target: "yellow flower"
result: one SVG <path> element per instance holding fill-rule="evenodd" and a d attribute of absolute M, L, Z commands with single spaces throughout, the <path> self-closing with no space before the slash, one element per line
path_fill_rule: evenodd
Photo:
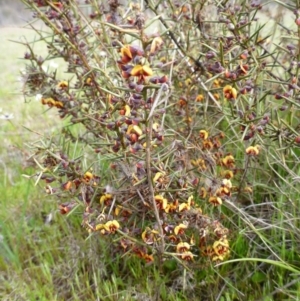
<path fill-rule="evenodd" d="M 53 98 L 49 97 L 51 98 L 42 98 L 41 101 L 43 105 L 49 105 L 47 106 L 51 107 L 55 106 L 56 102 Z"/>
<path fill-rule="evenodd" d="M 126 64 L 127 63 L 131 61 L 132 59 L 132 54 L 130 50 L 130 46 L 127 45 L 121 48 L 121 53 L 122 57 L 121 59 L 122 63 Z"/>
<path fill-rule="evenodd" d="M 213 96 L 216 100 L 219 100 L 220 99 L 220 95 L 218 93 L 214 93 Z"/>
<path fill-rule="evenodd" d="M 230 253 L 229 247 L 229 243 L 225 236 L 224 238 L 223 238 L 219 240 L 214 242 L 213 247 L 214 253 L 217 255 L 213 257 L 213 261 L 218 260 L 219 260 L 223 261 Z"/>
<path fill-rule="evenodd" d="M 105 203 L 105 205 L 108 205 L 113 198 L 111 194 L 105 194 L 101 196 L 100 199 L 100 204 L 101 204 Z"/>
<path fill-rule="evenodd" d="M 88 183 L 92 180 L 94 176 L 93 175 L 91 172 L 86 172 L 84 175 L 82 180 L 84 181 L 82 182 Z"/>
<path fill-rule="evenodd" d="M 149 66 L 145 65 L 136 65 L 131 71 L 131 75 L 134 76 L 151 76 L 153 73 L 152 69 Z"/>
<path fill-rule="evenodd" d="M 237 97 L 237 90 L 231 86 L 230 85 L 226 85 L 223 89 L 224 96 L 225 98 L 230 100 L 231 99 L 236 99 Z"/>
<path fill-rule="evenodd" d="M 246 153 L 247 155 L 256 156 L 258 155 L 260 151 L 260 146 L 258 145 L 254 145 L 256 146 L 250 146 L 246 149 Z"/>
<path fill-rule="evenodd" d="M 184 230 L 188 228 L 189 227 L 185 224 L 182 223 L 180 224 L 174 228 L 174 234 L 176 235 L 180 234 L 179 235 L 184 233 Z"/>
<path fill-rule="evenodd" d="M 130 117 L 131 112 L 131 108 L 127 105 L 125 105 L 123 109 L 124 111 L 124 116 L 128 117 L 129 115 Z"/>
<path fill-rule="evenodd" d="M 152 230 L 148 227 L 143 231 L 142 236 L 142 240 L 147 244 L 152 244 L 158 240 L 158 236 L 159 232 L 156 230 Z"/>
<path fill-rule="evenodd" d="M 186 210 L 190 210 L 191 206 L 191 203 L 193 199 L 193 196 L 190 196 L 188 199 L 187 203 L 183 203 L 179 205 L 179 212 L 185 211 Z"/>
<path fill-rule="evenodd" d="M 195 256 L 189 251 L 187 252 L 186 252 L 182 254 L 181 255 L 181 259 L 188 261 L 192 261 L 193 260 L 193 256 Z"/>
<path fill-rule="evenodd" d="M 199 134 L 201 139 L 202 139 L 206 140 L 207 139 L 209 134 L 208 133 L 208 132 L 204 130 L 200 130 Z"/>
<path fill-rule="evenodd" d="M 177 210 L 178 204 L 178 200 L 175 200 L 174 202 L 170 204 L 171 203 L 167 204 L 167 205 L 165 209 L 166 214 L 167 213 L 174 212 Z"/>
<path fill-rule="evenodd" d="M 220 88 L 222 83 L 224 82 L 220 79 L 215 79 L 213 83 L 213 87 L 216 88 Z"/>
<path fill-rule="evenodd" d="M 203 187 L 200 188 L 199 196 L 204 199 L 206 198 L 207 194 L 207 192 L 205 188 Z"/>
<path fill-rule="evenodd" d="M 209 139 L 205 140 L 203 140 L 202 144 L 202 148 L 207 150 L 211 150 L 213 147 L 214 146 L 211 140 Z"/>
<path fill-rule="evenodd" d="M 167 207 L 168 203 L 167 199 L 166 199 L 159 195 L 156 195 L 154 198 L 158 209 L 163 209 L 164 211 Z"/>
<path fill-rule="evenodd" d="M 66 81 L 60 81 L 57 86 L 59 89 L 64 89 L 68 87 L 68 82 Z"/>
<path fill-rule="evenodd" d="M 232 171 L 230 170 L 226 170 L 222 172 L 222 174 L 226 179 L 230 179 L 233 178 L 234 175 Z"/>
<path fill-rule="evenodd" d="M 97 224 L 95 228 L 95 230 L 100 232 L 101 234 L 105 234 L 105 225 L 103 224 Z"/>
<path fill-rule="evenodd" d="M 223 166 L 227 167 L 228 168 L 234 168 L 235 159 L 234 158 L 232 155 L 227 155 L 227 156 L 223 158 L 221 162 Z"/>
<path fill-rule="evenodd" d="M 114 212 L 115 216 L 118 216 L 120 213 L 123 207 L 119 205 L 118 204 L 115 208 Z"/>
<path fill-rule="evenodd" d="M 56 100 L 51 97 L 47 98 L 41 98 L 41 101 L 43 105 L 48 105 L 51 109 L 51 107 L 55 107 L 59 109 L 63 108 L 64 106 L 64 104 L 60 101 Z"/>
<path fill-rule="evenodd" d="M 153 255 L 145 254 L 144 254 L 142 258 L 148 263 L 155 261 L 154 260 L 154 259 Z"/>
<path fill-rule="evenodd" d="M 55 101 L 54 105 L 56 108 L 60 108 L 59 109 L 64 107 L 63 103 L 60 101 Z"/>
<path fill-rule="evenodd" d="M 196 102 L 202 102 L 204 100 L 204 96 L 202 94 L 198 94 L 200 95 L 197 95 L 196 100 Z"/>
<path fill-rule="evenodd" d="M 177 244 L 176 248 L 176 252 L 178 253 L 182 253 L 186 252 L 190 250 L 190 244 L 189 244 L 186 242 L 181 242 Z"/>
<path fill-rule="evenodd" d="M 131 134 L 134 133 L 138 135 L 139 136 L 143 134 L 142 130 L 138 125 L 134 125 L 132 124 L 128 126 L 127 130 L 127 134 Z"/>
<path fill-rule="evenodd" d="M 88 77 L 85 82 L 86 85 L 91 86 L 93 85 L 93 80 L 89 77 Z"/>
<path fill-rule="evenodd" d="M 108 221 L 104 226 L 105 230 L 110 233 L 115 233 L 117 229 L 118 230 L 120 227 L 120 225 L 118 221 L 114 220 L 110 221 Z"/>
<path fill-rule="evenodd" d="M 178 239 L 175 235 L 171 235 L 167 237 L 168 240 L 174 244 L 175 243 L 179 240 Z"/>
<path fill-rule="evenodd" d="M 163 177 L 165 175 L 161 172 L 157 172 L 154 177 L 153 180 L 154 184 L 156 182 L 158 182 L 159 178 Z"/>
<path fill-rule="evenodd" d="M 211 196 L 208 201 L 215 206 L 222 205 L 222 199 L 219 197 L 215 196 Z"/>
<path fill-rule="evenodd" d="M 104 224 L 97 224 L 95 228 L 96 231 L 100 231 L 103 234 L 107 233 L 105 232 L 111 233 L 115 233 L 118 228 L 119 230 L 120 226 L 120 225 L 118 221 L 114 220 L 110 221 L 109 221 Z"/>
<path fill-rule="evenodd" d="M 191 160 L 191 164 L 196 167 L 198 167 L 200 171 L 204 171 L 208 168 L 207 167 L 205 163 L 205 160 L 201 158 L 200 158 L 196 160 Z"/>
<path fill-rule="evenodd" d="M 217 195 L 215 196 L 221 197 L 225 196 L 223 195 L 230 196 L 231 194 L 231 192 L 229 188 L 224 186 L 223 186 L 218 189 L 217 190 L 215 194 Z"/>
<path fill-rule="evenodd" d="M 230 189 L 232 188 L 232 184 L 230 180 L 228 179 L 223 179 L 222 182 L 222 187 L 226 187 Z"/>

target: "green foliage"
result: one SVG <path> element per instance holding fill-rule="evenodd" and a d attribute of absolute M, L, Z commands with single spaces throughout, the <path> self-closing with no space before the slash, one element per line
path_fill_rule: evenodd
<path fill-rule="evenodd" d="M 34 19 L 44 21 L 47 30 L 30 25 L 39 37 L 32 42 L 20 42 L 28 48 L 25 54 L 26 70 L 23 75 L 25 99 L 38 96 L 43 106 L 57 111 L 64 126 L 53 135 L 48 135 L 28 144 L 38 171 L 27 170 L 36 184 L 44 187 L 47 194 L 36 204 L 29 201 L 29 189 L 24 189 L 24 178 L 20 183 L 24 201 L 13 217 L 2 224 L 4 238 L 1 250 L 4 259 L 0 263 L 11 279 L 22 279 L 25 285 L 16 280 L 14 288 L 5 278 L 3 296 L 10 295 L 11 299 L 68 300 L 97 299 L 106 300 L 280 300 L 299 297 L 299 257 L 298 252 L 299 230 L 299 192 L 296 184 L 299 180 L 298 160 L 299 146 L 299 93 L 298 12 L 299 4 L 291 4 L 291 11 L 295 10 L 295 27 L 280 26 L 281 40 L 266 33 L 266 26 L 256 22 L 262 7 L 255 1 L 243 1 L 233 6 L 227 1 L 188 1 L 183 4 L 145 1 L 147 12 L 137 4 L 130 4 L 128 10 L 115 0 L 101 3 L 94 1 L 78 2 L 23 1 L 34 13 Z M 38 41 L 47 45 L 47 54 L 37 52 L 33 46 Z M 58 207 L 61 215 L 42 214 Z M 59 67 L 50 63 L 64 60 Z"/>

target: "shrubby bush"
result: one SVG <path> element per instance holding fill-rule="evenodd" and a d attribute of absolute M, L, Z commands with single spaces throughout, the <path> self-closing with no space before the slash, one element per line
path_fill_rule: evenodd
<path fill-rule="evenodd" d="M 44 181 L 49 198 L 56 201 L 62 214 L 82 213 L 82 225 L 93 240 L 98 237 L 114 243 L 114 252 L 139 257 L 148 262 L 162 263 L 166 258 L 173 258 L 185 265 L 191 265 L 209 261 L 218 262 L 228 259 L 230 254 L 230 241 L 234 241 L 237 229 L 236 214 L 247 225 L 251 224 L 250 213 L 243 210 L 244 206 L 253 206 L 252 218 L 259 223 L 262 212 L 254 206 L 267 200 L 286 179 L 294 178 L 297 172 L 293 165 L 300 141 L 298 132 L 299 118 L 299 52 L 296 39 L 282 43 L 275 49 L 262 31 L 264 26 L 257 23 L 257 15 L 262 6 L 258 1 L 244 1 L 234 5 L 227 1 L 141 1 L 142 5 L 132 2 L 121 4 L 118 0 L 102 1 L 65 1 L 23 0 L 33 14 L 33 21 L 41 20 L 47 29 L 28 23 L 47 46 L 47 56 L 36 53 L 32 43 L 23 43 L 28 48 L 24 56 L 26 63 L 24 96 L 29 100 L 35 97 L 46 107 L 57 111 L 64 125 L 59 135 L 33 143 L 34 157 L 40 169 L 37 181 Z M 295 9 L 295 23 L 293 28 L 282 28 L 286 35 L 298 35 L 299 11 Z M 45 68 L 48 62 L 63 60 L 59 68 Z"/>

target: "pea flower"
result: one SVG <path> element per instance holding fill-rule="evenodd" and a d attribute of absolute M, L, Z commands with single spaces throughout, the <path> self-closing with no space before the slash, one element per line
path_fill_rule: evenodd
<path fill-rule="evenodd" d="M 223 89 L 224 97 L 229 100 L 232 99 L 236 99 L 237 97 L 237 90 L 231 86 L 230 85 L 226 85 Z"/>
<path fill-rule="evenodd" d="M 249 146 L 246 150 L 246 154 L 252 156 L 256 156 L 258 155 L 260 151 L 260 146 L 258 145 L 254 145 L 256 146 Z"/>

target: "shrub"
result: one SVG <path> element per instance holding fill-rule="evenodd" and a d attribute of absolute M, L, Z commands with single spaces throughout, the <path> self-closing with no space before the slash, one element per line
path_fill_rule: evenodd
<path fill-rule="evenodd" d="M 35 159 L 40 169 L 37 180 L 46 182 L 45 189 L 52 199 L 56 196 L 61 214 L 81 211 L 83 225 L 92 237 L 99 236 L 114 243 L 114 251 L 137 256 L 148 262 L 156 261 L 160 264 L 167 258 L 174 258 L 184 265 L 208 261 L 219 262 L 228 258 L 230 251 L 229 241 L 234 239 L 235 228 L 234 211 L 247 224 L 251 224 L 241 208 L 261 202 L 276 190 L 274 183 L 278 183 L 285 177 L 295 176 L 291 160 L 297 151 L 300 140 L 297 130 L 299 99 L 299 55 L 296 44 L 285 42 L 273 49 L 263 30 L 264 25 L 258 25 L 256 17 L 262 5 L 255 1 L 232 5 L 227 1 L 207 1 L 165 2 L 144 0 L 143 7 L 133 2 L 125 6 L 117 0 L 103 1 L 22 1 L 33 11 L 33 19 L 43 21 L 46 29 L 29 24 L 47 46 L 48 54 L 44 57 L 35 52 L 32 43 L 24 43 L 27 48 L 24 58 L 27 62 L 24 77 L 26 98 L 38 97 L 44 106 L 57 110 L 64 126 L 58 136 L 44 139 L 35 144 Z M 58 72 L 57 68 L 45 68 L 46 63 L 63 59 L 60 67 L 65 73 Z M 299 12 L 295 11 L 295 29 L 283 29 L 288 34 L 297 35 Z"/>

